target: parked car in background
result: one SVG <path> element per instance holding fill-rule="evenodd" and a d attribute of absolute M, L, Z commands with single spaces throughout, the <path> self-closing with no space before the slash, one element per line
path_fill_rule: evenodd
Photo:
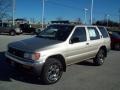
<path fill-rule="evenodd" d="M 31 25 L 26 23 L 24 24 L 20 24 L 19 27 L 22 31 L 22 33 L 26 33 L 35 34 L 36 32 L 36 28 L 31 27 Z"/>
<path fill-rule="evenodd" d="M 28 39 L 11 43 L 8 45 L 8 49 L 6 52 L 7 61 L 12 65 L 26 68 L 27 69 L 34 72 L 34 75 L 36 75 L 41 78 L 44 83 L 47 84 L 52 84 L 57 82 L 61 77 L 63 72 L 66 71 L 67 66 L 71 65 L 72 64 L 80 62 L 84 60 L 93 59 L 93 63 L 98 66 L 102 65 L 104 62 L 108 52 L 110 49 L 110 38 L 106 29 L 103 29 L 102 33 L 97 26 L 93 26 L 69 25 L 63 24 L 59 25 L 55 24 L 56 25 L 51 25 L 46 28 L 46 29 L 42 31 L 35 37 Z"/>
<path fill-rule="evenodd" d="M 109 33 L 111 40 L 111 48 L 116 50 L 120 50 L 120 34 L 116 32 L 112 31 L 109 31 Z"/>
<path fill-rule="evenodd" d="M 120 30 L 116 31 L 113 31 L 119 34 L 120 36 Z"/>
<path fill-rule="evenodd" d="M 12 36 L 13 36 L 17 34 L 21 34 L 23 32 L 19 29 L 21 28 L 14 27 L 11 25 L 7 23 L 0 23 L 0 33 L 7 33 Z"/>

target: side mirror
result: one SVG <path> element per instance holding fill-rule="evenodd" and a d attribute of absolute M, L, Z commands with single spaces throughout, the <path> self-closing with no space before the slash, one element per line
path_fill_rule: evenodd
<path fill-rule="evenodd" d="M 73 37 L 70 41 L 71 44 L 80 42 L 79 37 Z"/>

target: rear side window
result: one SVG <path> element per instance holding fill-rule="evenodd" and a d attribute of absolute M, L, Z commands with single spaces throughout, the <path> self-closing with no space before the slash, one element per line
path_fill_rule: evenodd
<path fill-rule="evenodd" d="M 104 38 L 110 37 L 109 36 L 107 30 L 103 27 L 98 27 L 103 37 Z"/>
<path fill-rule="evenodd" d="M 98 30 L 94 27 L 89 27 L 87 28 L 89 33 L 90 39 L 91 40 L 95 40 L 100 39 L 100 36 Z"/>

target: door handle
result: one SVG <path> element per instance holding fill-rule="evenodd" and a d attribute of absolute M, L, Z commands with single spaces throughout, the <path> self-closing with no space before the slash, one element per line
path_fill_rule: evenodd
<path fill-rule="evenodd" d="M 86 43 L 86 45 L 89 45 L 89 43 Z"/>

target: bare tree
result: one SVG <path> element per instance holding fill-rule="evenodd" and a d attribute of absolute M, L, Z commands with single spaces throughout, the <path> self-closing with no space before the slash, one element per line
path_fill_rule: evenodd
<path fill-rule="evenodd" d="M 10 15 L 10 13 L 12 5 L 12 0 L 0 0 L 0 20 L 6 18 L 8 18 Z"/>
<path fill-rule="evenodd" d="M 82 24 L 82 22 L 80 18 L 78 18 L 75 20 L 76 24 Z"/>

